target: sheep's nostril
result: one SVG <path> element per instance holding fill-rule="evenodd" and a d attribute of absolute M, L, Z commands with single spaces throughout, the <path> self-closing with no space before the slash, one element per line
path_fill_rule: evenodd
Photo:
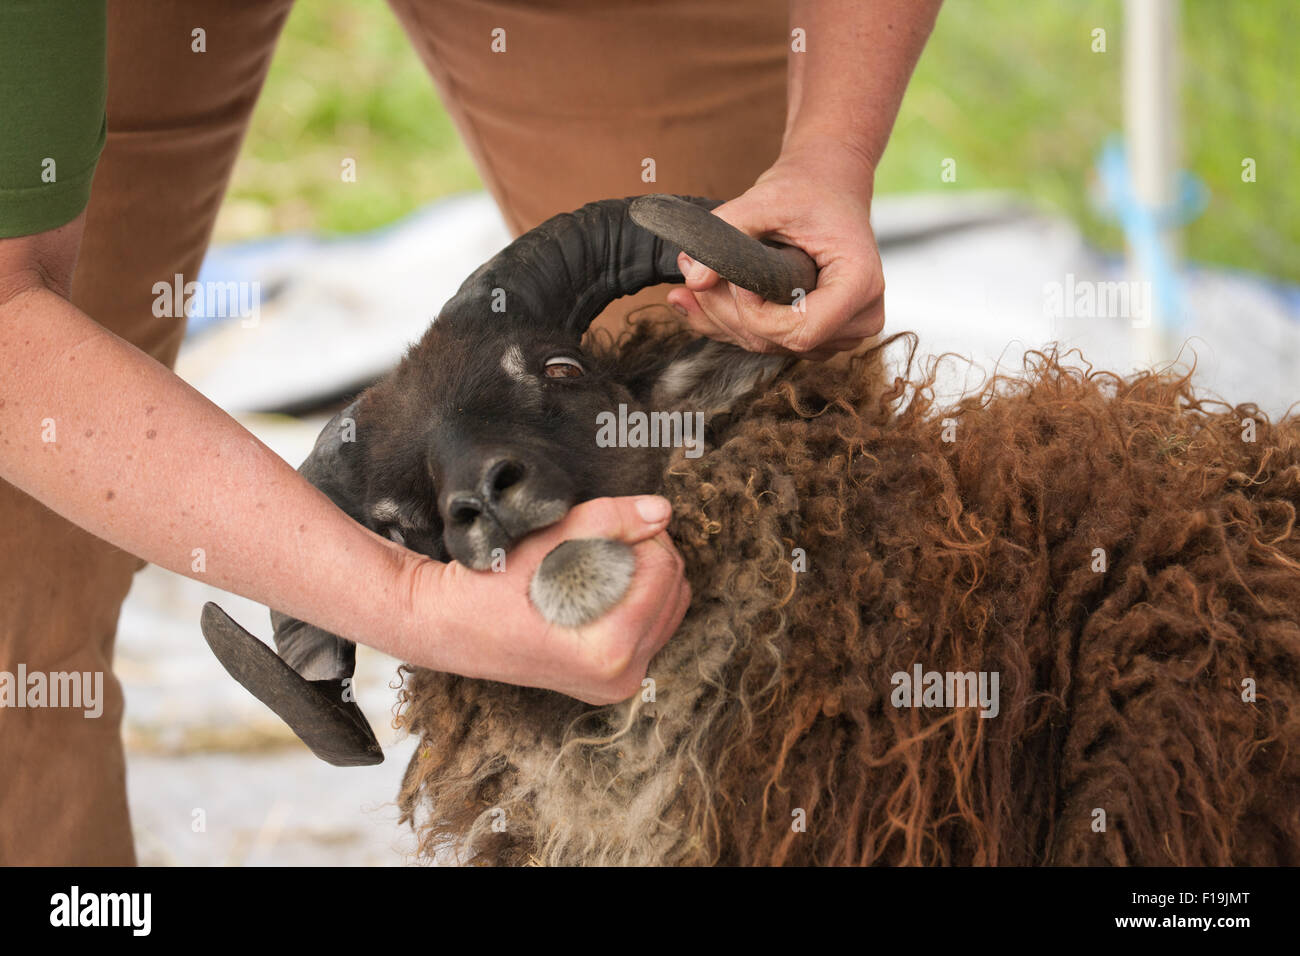
<path fill-rule="evenodd" d="M 492 466 L 485 477 L 483 490 L 489 501 L 497 501 L 509 489 L 523 480 L 526 471 L 524 463 L 516 459 L 503 459 Z"/>
<path fill-rule="evenodd" d="M 483 511 L 482 504 L 476 496 L 468 495 L 460 495 L 450 502 L 448 509 L 449 520 L 455 525 L 468 525 L 473 523 Z"/>

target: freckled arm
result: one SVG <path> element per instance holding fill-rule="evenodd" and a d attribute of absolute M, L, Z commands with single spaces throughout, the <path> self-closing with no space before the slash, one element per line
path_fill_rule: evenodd
<path fill-rule="evenodd" d="M 4 240 L 0 255 L 0 475 L 69 520 L 125 550 L 171 570 L 242 595 L 401 656 L 397 623 L 408 613 L 405 569 L 412 555 L 356 524 L 236 421 L 161 364 L 94 322 L 61 296 L 59 278 L 72 275 L 69 261 L 46 270 L 40 257 L 29 257 L 33 240 Z M 70 231 L 75 242 L 79 222 L 52 232 Z"/>

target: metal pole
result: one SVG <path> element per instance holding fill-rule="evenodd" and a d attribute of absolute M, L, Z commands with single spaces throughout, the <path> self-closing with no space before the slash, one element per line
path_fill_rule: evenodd
<path fill-rule="evenodd" d="M 1176 178 L 1179 168 L 1180 139 L 1178 125 L 1178 0 L 1126 0 L 1124 39 L 1124 116 L 1129 170 L 1136 200 L 1148 210 L 1170 209 L 1176 198 Z M 1152 296 L 1154 314 L 1149 329 L 1135 329 L 1137 357 L 1144 361 L 1158 361 L 1162 351 L 1161 334 L 1175 317 L 1165 314 L 1158 304 L 1159 296 Z M 1175 228 L 1165 227 L 1159 231 L 1159 243 L 1171 265 L 1176 264 L 1180 248 Z M 1138 281 L 1153 281 L 1147 265 L 1139 261 L 1135 249 L 1129 244 L 1129 270 Z"/>

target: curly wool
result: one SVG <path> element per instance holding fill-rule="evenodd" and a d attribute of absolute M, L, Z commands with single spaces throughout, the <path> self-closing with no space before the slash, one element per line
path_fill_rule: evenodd
<path fill-rule="evenodd" d="M 904 373 L 884 382 L 881 349 L 843 369 L 800 365 L 716 424 L 705 456 L 672 459 L 663 482 L 694 597 L 687 620 L 650 666 L 655 698 L 596 708 L 547 692 L 407 668 L 400 721 L 422 739 L 401 787 L 400 806 L 419 836 L 421 854 L 489 864 L 1298 864 L 1300 853 L 1300 424 L 1294 416 L 1273 424 L 1252 405 L 1231 407 L 1197 398 L 1186 375 L 1144 374 L 1126 380 L 1053 353 L 1029 353 L 1021 374 L 997 377 L 952 408 L 938 409 L 932 397 L 938 362 L 915 368 L 915 336 L 903 336 Z M 999 673 L 1000 713 L 984 720 L 976 708 L 894 707 L 892 674 L 923 670 Z M 1254 419 L 1255 441 L 1243 441 L 1243 419 Z"/>

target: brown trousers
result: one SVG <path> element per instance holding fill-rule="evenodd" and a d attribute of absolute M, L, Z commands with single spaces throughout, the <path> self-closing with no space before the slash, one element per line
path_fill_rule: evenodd
<path fill-rule="evenodd" d="M 391 0 L 512 231 L 520 233 L 556 213 L 599 198 L 663 191 L 731 198 L 743 192 L 778 155 L 785 113 L 786 3 L 776 0 Z M 152 316 L 153 283 L 197 274 L 238 150 L 291 3 L 285 0 L 109 0 L 109 139 L 96 174 L 72 300 L 97 321 L 166 364 L 173 363 L 183 335 L 183 321 Z M 0 709 L 0 864 L 118 865 L 134 863 L 121 732 L 124 696 L 111 668 L 117 617 L 140 561 L 61 519 L 14 487 L 0 481 L 0 672 L 92 671 L 104 673 L 104 714 L 88 720 L 79 709 Z M 631 307 L 663 296 L 649 289 L 636 299 L 616 303 L 598 323 L 608 326 Z M 191 53 L 190 34 L 196 26 L 207 31 L 207 53 Z M 506 53 L 491 51 L 496 28 L 505 29 Z M 656 182 L 641 179 L 645 158 L 655 161 Z M 196 607 L 194 630 L 175 639 L 199 640 Z"/>

